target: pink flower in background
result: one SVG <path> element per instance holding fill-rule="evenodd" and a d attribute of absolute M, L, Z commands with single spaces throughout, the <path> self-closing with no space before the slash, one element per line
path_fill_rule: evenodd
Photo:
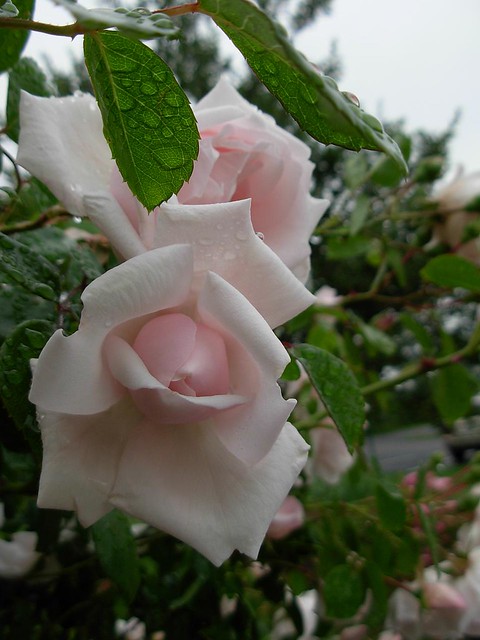
<path fill-rule="evenodd" d="M 302 504 L 298 499 L 293 496 L 287 496 L 271 522 L 267 531 L 267 536 L 275 540 L 284 538 L 303 525 L 305 518 L 305 512 Z"/>
<path fill-rule="evenodd" d="M 306 461 L 308 446 L 287 420 L 295 402 L 284 400 L 276 382 L 290 358 L 264 318 L 273 325 L 310 304 L 312 295 L 294 278 L 284 289 L 281 309 L 274 289 L 285 266 L 256 236 L 250 224 L 248 202 L 202 206 L 201 226 L 195 216 L 165 215 L 167 246 L 142 253 L 100 276 L 86 288 L 82 296 L 84 307 L 78 331 L 68 338 L 58 330 L 47 344 L 35 366 L 30 399 L 36 404 L 45 448 L 39 494 L 39 506 L 75 510 L 82 524 L 89 526 L 114 506 L 186 541 L 218 565 L 236 548 L 255 558 L 267 528 Z M 239 229 L 247 236 L 233 259 L 215 253 L 216 241 L 205 254 L 194 233 L 236 234 Z"/>
<path fill-rule="evenodd" d="M 185 204 L 207 204 L 251 199 L 251 216 L 255 231 L 263 236 L 265 242 L 303 283 L 309 272 L 310 235 L 328 205 L 327 201 L 313 198 L 309 194 L 313 165 L 309 160 L 309 150 L 306 145 L 277 126 L 274 121 L 244 100 L 224 79 L 198 104 L 196 114 L 202 135 L 200 153 L 190 180 L 170 202 Z M 21 132 L 17 161 L 45 183 L 71 214 L 79 216 L 88 216 L 108 238 L 120 255 L 125 259 L 159 246 L 157 223 L 163 215 L 164 205 L 149 216 L 122 180 L 103 135 L 101 115 L 94 98 L 88 95 L 60 98 L 40 98 L 23 92 L 21 100 Z"/>
<path fill-rule="evenodd" d="M 468 212 L 463 209 L 477 197 L 480 197 L 480 171 L 465 175 L 460 171 L 451 183 L 439 190 L 434 199 L 438 204 L 443 220 L 434 226 L 433 242 L 446 244 L 452 248 L 456 254 L 479 265 L 480 265 L 480 246 L 478 237 L 464 242 L 464 231 L 467 226 L 478 219 L 478 212 Z"/>
<path fill-rule="evenodd" d="M 319 427 L 310 431 L 312 446 L 312 454 L 309 468 L 312 474 L 321 478 L 327 482 L 333 484 L 339 481 L 341 477 L 352 465 L 354 461 L 354 457 L 350 454 L 342 437 L 336 429 L 331 429 L 327 427 Z"/>
<path fill-rule="evenodd" d="M 36 552 L 36 547 L 38 538 L 37 533 L 30 531 L 19 531 L 11 534 L 11 540 L 0 539 L 0 578 L 7 579 L 17 579 L 22 577 L 28 573 L 34 566 L 40 557 L 40 553 Z M 0 529 L 4 524 L 4 505 L 0 502 Z"/>

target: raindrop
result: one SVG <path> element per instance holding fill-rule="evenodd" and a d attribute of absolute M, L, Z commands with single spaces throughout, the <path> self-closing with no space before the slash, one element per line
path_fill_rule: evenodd
<path fill-rule="evenodd" d="M 301 94 L 305 101 L 309 103 L 310 104 L 315 104 L 317 100 L 317 97 L 315 91 L 313 91 L 310 87 L 303 85 L 301 88 Z"/>
<path fill-rule="evenodd" d="M 113 324 L 112 320 L 106 320 L 104 324 L 104 325 L 106 328 L 110 328 Z"/>
<path fill-rule="evenodd" d="M 352 93 L 347 91 L 342 91 L 343 95 L 352 103 L 356 106 L 360 108 L 360 101 L 358 97 L 356 95 Z"/>
<path fill-rule="evenodd" d="M 142 116 L 143 121 L 147 126 L 151 128 L 155 128 L 159 127 L 160 123 L 160 118 L 153 112 L 149 110 L 143 113 Z"/>
<path fill-rule="evenodd" d="M 82 222 L 82 218 L 78 216 L 73 216 L 73 222 L 76 224 L 80 224 Z"/>
<path fill-rule="evenodd" d="M 122 86 L 126 88 L 129 88 L 133 86 L 133 80 L 130 78 L 123 78 L 121 81 Z"/>
<path fill-rule="evenodd" d="M 256 232 L 256 236 L 261 240 L 264 241 L 264 234 L 261 232 Z"/>
<path fill-rule="evenodd" d="M 122 94 L 119 98 L 119 106 L 120 110 L 124 112 L 127 111 L 132 110 L 135 105 L 135 104 L 134 100 L 124 93 L 122 93 Z"/>
<path fill-rule="evenodd" d="M 369 125 L 371 128 L 380 133 L 383 133 L 383 127 L 380 121 L 376 118 L 370 114 L 364 113 L 363 115 L 363 119 L 365 123 Z"/>
<path fill-rule="evenodd" d="M 182 100 L 180 96 L 173 92 L 169 92 L 165 97 L 165 101 L 171 106 L 180 107 L 182 103 Z"/>

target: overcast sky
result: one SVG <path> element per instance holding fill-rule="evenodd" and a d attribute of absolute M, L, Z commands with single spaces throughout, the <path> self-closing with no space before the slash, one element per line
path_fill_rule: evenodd
<path fill-rule="evenodd" d="M 464 165 L 467 170 L 480 170 L 480 0 L 334 0 L 331 14 L 323 17 L 299 36 L 295 44 L 313 61 L 325 59 L 334 41 L 343 64 L 343 75 L 339 87 L 354 93 L 360 99 L 362 107 L 383 119 L 404 118 L 411 129 L 422 128 L 434 131 L 442 131 L 452 119 L 456 110 L 461 108 L 462 114 L 453 148 L 453 161 Z M 38 59 L 43 52 L 49 54 L 56 64 L 68 68 L 69 53 L 73 51 L 81 56 L 81 37 L 71 43 L 69 39 L 33 33 L 24 54 Z M 70 22 L 68 14 L 48 0 L 37 0 L 36 19 L 61 24 Z M 109 6 L 101 1 L 87 0 L 86 6 Z"/>

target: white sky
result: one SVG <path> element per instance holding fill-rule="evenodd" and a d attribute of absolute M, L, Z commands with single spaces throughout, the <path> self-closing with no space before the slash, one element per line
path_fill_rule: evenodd
<path fill-rule="evenodd" d="M 462 163 L 467 171 L 480 170 L 480 20 L 480 0 L 334 0 L 331 14 L 323 17 L 314 25 L 303 32 L 296 41 L 297 47 L 313 61 L 324 59 L 328 54 L 334 40 L 343 64 L 343 74 L 340 87 L 357 95 L 364 109 L 384 119 L 404 118 L 410 129 L 424 128 L 433 131 L 442 131 L 450 121 L 458 107 L 463 111 L 452 150 L 454 163 Z M 41 65 L 40 55 L 47 53 L 56 65 L 67 69 L 71 51 L 81 56 L 81 37 L 72 42 L 68 39 L 33 32 L 24 54 L 36 58 Z M 48 0 L 37 0 L 36 20 L 64 24 L 72 21 L 68 13 Z M 89 6 L 108 6 L 108 2 L 86 0 L 80 3 Z"/>

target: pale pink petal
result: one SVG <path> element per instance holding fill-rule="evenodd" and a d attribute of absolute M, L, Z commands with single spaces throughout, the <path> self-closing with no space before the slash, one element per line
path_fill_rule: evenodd
<path fill-rule="evenodd" d="M 38 418 L 42 434 L 43 448 L 43 460 L 38 499 L 38 506 L 44 508 L 75 510 L 83 526 L 89 526 L 112 509 L 108 501 L 109 495 L 116 476 L 117 468 L 126 438 L 130 431 L 141 418 L 133 402 L 127 397 L 103 413 L 87 416 L 76 416 L 43 412 L 42 408 L 38 408 Z"/>
<path fill-rule="evenodd" d="M 239 290 L 256 308 L 266 319 L 271 327 L 279 326 L 299 313 L 315 302 L 315 298 L 297 279 L 283 263 L 256 235 L 251 224 L 249 201 L 230 202 L 207 205 L 175 205 L 165 204 L 157 210 L 155 246 L 163 246 L 183 242 L 193 245 L 196 272 L 211 271 L 217 273 Z"/>
<path fill-rule="evenodd" d="M 302 504 L 298 499 L 293 496 L 287 496 L 280 508 L 275 515 L 268 529 L 267 534 L 268 537 L 275 540 L 282 539 L 303 525 L 305 518 L 305 512 Z"/>
<path fill-rule="evenodd" d="M 30 571 L 40 557 L 40 553 L 35 551 L 38 539 L 37 533 L 32 531 L 20 531 L 13 534 L 11 541 L 0 539 L 0 578 L 7 579 L 16 579 L 22 577 Z"/>
<path fill-rule="evenodd" d="M 295 428 L 287 423 L 267 456 L 254 467 L 248 467 L 226 451 L 208 425 L 158 426 L 146 422 L 132 432 L 125 448 L 111 500 L 112 504 L 191 545 L 218 566 L 236 549 L 252 557 L 256 557 L 269 524 L 306 461 L 308 447 Z"/>
<path fill-rule="evenodd" d="M 164 385 L 168 386 L 174 377 L 176 372 L 184 365 L 194 351 L 197 331 L 196 323 L 188 316 L 178 313 L 171 313 L 154 318 L 144 325 L 136 337 L 133 346 L 136 351 L 151 374 Z"/>
<path fill-rule="evenodd" d="M 216 412 L 223 412 L 246 402 L 246 398 L 237 394 L 217 395 L 202 397 L 183 395 L 172 390 L 162 384 L 150 373 L 138 354 L 128 343 L 115 335 L 107 337 L 105 353 L 111 375 L 125 388 L 130 390 L 133 400 L 142 413 L 156 424 L 178 424 L 201 421 L 213 416 Z"/>
<path fill-rule="evenodd" d="M 48 411 L 84 415 L 104 411 L 120 399 L 124 391 L 111 375 L 102 357 L 102 346 L 107 335 L 121 325 L 133 319 L 176 306 L 185 300 L 191 287 L 192 269 L 192 253 L 190 247 L 177 245 L 144 253 L 110 270 L 92 282 L 84 291 L 82 297 L 84 308 L 78 331 L 68 338 L 59 330 L 53 335 L 42 352 L 35 369 L 29 400 Z"/>
<path fill-rule="evenodd" d="M 232 392 L 251 399 L 248 403 L 233 409 L 214 420 L 216 432 L 224 444 L 233 454 L 249 464 L 255 464 L 269 451 L 295 405 L 295 400 L 284 400 L 277 382 L 290 357 L 263 318 L 237 290 L 214 273 L 209 273 L 199 297 L 198 312 L 206 324 L 223 336 L 229 361 L 230 383 Z"/>
<path fill-rule="evenodd" d="M 83 204 L 84 212 L 108 239 L 112 246 L 123 259 L 127 259 L 140 254 L 146 251 L 146 247 L 141 238 L 131 223 L 127 215 L 112 195 L 107 192 L 93 192 L 83 197 Z"/>
<path fill-rule="evenodd" d="M 52 192 L 72 214 L 82 216 L 86 214 L 84 207 L 83 196 L 93 192 L 109 192 L 110 175 L 115 164 L 111 157 L 111 152 L 103 135 L 101 115 L 94 98 L 87 94 L 73 97 L 53 98 L 37 97 L 22 91 L 20 103 L 20 114 L 21 128 L 17 161 L 35 176 L 47 185 Z"/>

